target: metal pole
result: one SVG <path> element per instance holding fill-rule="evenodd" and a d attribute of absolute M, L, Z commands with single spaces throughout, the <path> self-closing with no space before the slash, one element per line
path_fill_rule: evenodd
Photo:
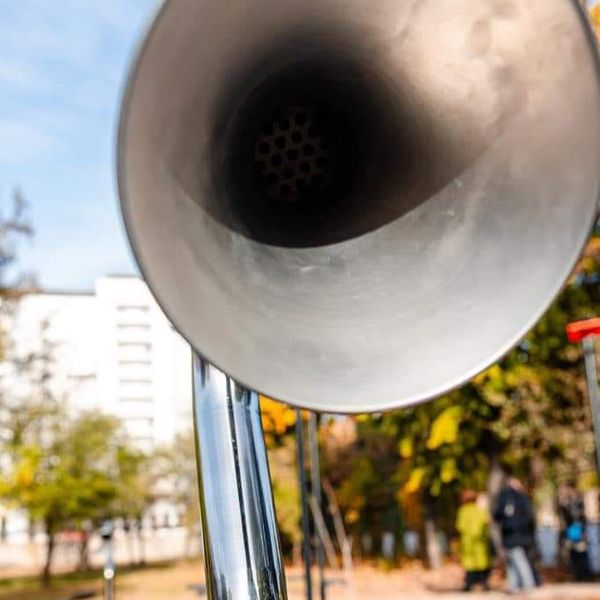
<path fill-rule="evenodd" d="M 114 591 L 116 568 L 113 557 L 113 537 L 114 529 L 112 521 L 105 521 L 102 526 L 100 532 L 105 545 L 106 555 L 105 564 L 103 570 L 103 594 L 104 600 L 114 600 Z"/>
<path fill-rule="evenodd" d="M 589 335 L 583 339 L 582 343 L 583 347 L 587 380 L 587 384 L 590 400 L 595 438 L 597 465 L 598 470 L 600 470 L 600 399 L 598 389 L 598 379 L 596 366 L 595 343 L 595 336 Z"/>
<path fill-rule="evenodd" d="M 106 564 L 103 572 L 104 588 L 104 600 L 114 600 L 114 578 L 115 574 L 114 565 L 110 564 Z"/>
<path fill-rule="evenodd" d="M 219 370 L 194 354 L 193 363 L 194 391 L 194 417 L 206 577 L 208 600 L 286 600 L 287 596 L 265 445 L 260 416 L 258 395 L 241 387 Z"/>
<path fill-rule="evenodd" d="M 322 497 L 318 440 L 317 415 L 312 412 L 309 414 L 308 425 L 309 448 L 311 467 L 311 491 L 317 507 L 320 512 L 322 504 Z M 326 583 L 324 573 L 324 555 L 323 540 L 320 534 L 316 534 L 316 557 L 319 575 L 320 595 L 320 600 L 325 600 L 326 596 Z"/>
<path fill-rule="evenodd" d="M 312 579 L 311 570 L 312 560 L 310 544 L 310 536 L 309 509 L 307 499 L 307 485 L 305 469 L 304 449 L 305 447 L 304 441 L 303 422 L 301 410 L 296 410 L 296 428 L 297 450 L 297 458 L 299 479 L 301 506 L 302 516 L 303 548 L 303 552 L 305 572 L 305 578 L 306 596 L 307 600 L 312 600 Z"/>

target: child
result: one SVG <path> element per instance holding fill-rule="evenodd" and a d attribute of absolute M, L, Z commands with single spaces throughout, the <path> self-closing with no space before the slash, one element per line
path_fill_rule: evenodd
<path fill-rule="evenodd" d="M 489 539 L 489 523 L 490 519 L 488 513 L 477 505 L 477 493 L 472 490 L 465 490 L 462 494 L 460 508 L 457 515 L 456 527 L 460 535 L 460 550 L 461 562 L 465 572 L 465 578 L 464 591 L 470 591 L 474 585 L 480 584 L 485 590 L 489 589 L 488 579 L 490 574 L 491 562 Z"/>

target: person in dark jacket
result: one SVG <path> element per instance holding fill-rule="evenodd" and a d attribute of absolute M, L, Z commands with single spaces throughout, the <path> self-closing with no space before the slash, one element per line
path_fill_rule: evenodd
<path fill-rule="evenodd" d="M 513 477 L 508 477 L 495 502 L 493 513 L 494 520 L 498 523 L 502 536 L 502 544 L 506 554 L 507 572 L 509 588 L 510 592 L 515 593 L 521 590 L 529 590 L 537 586 L 539 582 L 530 557 L 535 544 L 535 521 L 532 505 L 521 482 Z"/>
<path fill-rule="evenodd" d="M 569 484 L 562 487 L 559 491 L 559 508 L 562 521 L 562 539 L 564 546 L 568 552 L 573 578 L 577 581 L 585 581 L 591 579 L 591 572 L 589 564 L 586 531 L 587 524 L 583 499 L 573 484 Z"/>

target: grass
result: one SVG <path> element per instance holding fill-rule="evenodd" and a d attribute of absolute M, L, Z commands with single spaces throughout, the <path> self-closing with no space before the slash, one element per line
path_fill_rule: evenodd
<path fill-rule="evenodd" d="M 29 576 L 0 579 L 0 600 L 56 600 L 68 598 L 77 592 L 86 590 L 95 591 L 100 598 L 102 594 L 102 571 L 97 569 L 87 571 L 53 575 L 50 588 L 43 588 L 39 576 Z M 138 565 L 118 568 L 119 577 L 128 575 L 147 570 L 157 571 L 170 568 L 175 564 L 170 562 L 154 563 L 150 565 Z"/>

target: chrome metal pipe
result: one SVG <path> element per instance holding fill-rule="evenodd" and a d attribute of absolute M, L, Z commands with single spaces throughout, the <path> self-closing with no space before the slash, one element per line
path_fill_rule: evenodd
<path fill-rule="evenodd" d="M 308 424 L 309 452 L 311 468 L 311 493 L 318 508 L 320 509 L 322 505 L 322 495 L 319 452 L 318 441 L 318 418 L 315 412 L 310 412 L 308 419 Z M 320 600 L 326 600 L 326 584 L 324 572 L 324 563 L 325 559 L 324 550 L 324 540 L 322 539 L 321 532 L 316 528 L 315 542 L 316 544 L 315 552 L 319 576 L 319 588 Z"/>
<path fill-rule="evenodd" d="M 598 376 L 596 367 L 595 336 L 591 335 L 584 338 L 582 342 L 583 347 L 585 364 L 587 384 L 591 408 L 595 438 L 597 464 L 597 468 L 600 472 L 600 397 L 598 389 Z"/>
<path fill-rule="evenodd" d="M 304 566 L 304 572 L 306 600 L 313 600 L 312 587 L 312 556 L 310 538 L 310 518 L 309 507 L 307 497 L 307 486 L 305 462 L 304 425 L 301 410 L 296 409 L 296 431 L 297 453 L 298 477 L 300 493 L 301 515 L 302 539 L 302 546 Z"/>
<path fill-rule="evenodd" d="M 286 600 L 287 596 L 265 445 L 260 417 L 258 395 L 254 392 L 244 389 L 222 372 L 195 354 L 193 360 L 194 396 L 194 417 L 198 474 L 205 560 L 207 593 L 210 600 Z"/>

